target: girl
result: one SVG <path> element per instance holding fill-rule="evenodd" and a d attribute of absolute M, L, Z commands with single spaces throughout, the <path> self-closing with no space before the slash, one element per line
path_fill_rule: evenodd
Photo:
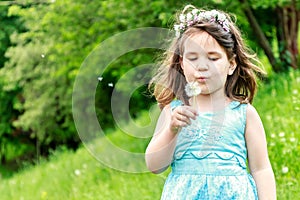
<path fill-rule="evenodd" d="M 154 94 L 162 110 L 154 135 L 146 150 L 146 162 L 149 169 L 154 173 L 161 173 L 171 165 L 172 170 L 165 183 L 161 199 L 171 200 L 176 199 L 188 200 L 192 199 L 211 200 L 253 200 L 276 199 L 275 181 L 273 171 L 268 157 L 265 133 L 261 120 L 255 108 L 251 105 L 256 89 L 255 73 L 264 73 L 255 64 L 256 58 L 249 54 L 244 44 L 239 31 L 226 13 L 214 10 L 208 11 L 196 9 L 192 6 L 187 6 L 181 14 L 179 23 L 175 25 L 176 37 L 167 57 L 150 84 L 151 88 L 154 84 Z"/>

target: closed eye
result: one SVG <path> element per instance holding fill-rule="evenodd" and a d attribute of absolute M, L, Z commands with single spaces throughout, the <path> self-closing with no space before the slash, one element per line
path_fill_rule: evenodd
<path fill-rule="evenodd" d="M 217 57 L 209 57 L 208 59 L 212 61 L 216 61 L 220 59 Z"/>
<path fill-rule="evenodd" d="M 194 52 L 186 52 L 184 56 L 187 60 L 192 61 L 196 61 L 197 60 L 199 56 L 198 57 L 198 53 Z"/>
<path fill-rule="evenodd" d="M 214 52 L 208 52 L 207 57 L 208 59 L 212 61 L 216 61 L 220 59 L 221 57 L 222 59 L 222 54 L 220 52 L 216 52 L 212 51 Z"/>
<path fill-rule="evenodd" d="M 186 58 L 190 61 L 194 61 L 198 59 L 197 57 L 192 57 L 190 58 Z"/>

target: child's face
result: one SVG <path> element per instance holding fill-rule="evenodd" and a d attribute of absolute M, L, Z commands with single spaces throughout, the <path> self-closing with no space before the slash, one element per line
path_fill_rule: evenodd
<path fill-rule="evenodd" d="M 230 61 L 228 59 L 225 50 L 219 45 L 215 39 L 206 32 L 201 32 L 192 36 L 184 42 L 183 54 L 181 62 L 181 66 L 185 75 L 187 82 L 193 82 L 197 81 L 200 85 L 203 94 L 211 94 L 217 92 L 224 95 L 224 86 L 228 75 L 232 74 L 235 68 L 236 64 L 234 60 Z"/>

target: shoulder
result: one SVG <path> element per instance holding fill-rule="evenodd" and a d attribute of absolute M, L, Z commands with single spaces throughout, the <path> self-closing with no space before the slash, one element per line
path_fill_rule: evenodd
<path fill-rule="evenodd" d="M 246 111 L 247 119 L 252 120 L 256 119 L 260 119 L 259 115 L 255 107 L 249 103 L 247 105 Z"/>
<path fill-rule="evenodd" d="M 165 120 L 167 117 L 168 119 L 172 111 L 172 106 L 170 102 L 169 104 L 168 104 L 161 108 L 161 111 L 159 116 L 158 121 Z"/>
<path fill-rule="evenodd" d="M 262 122 L 260 117 L 256 109 L 253 105 L 249 104 L 248 103 L 246 114 L 246 135 L 259 135 L 260 133 L 264 134 L 264 130 Z"/>
<path fill-rule="evenodd" d="M 157 120 L 155 132 L 155 134 L 161 132 L 158 130 L 161 130 L 165 128 L 166 126 L 166 124 L 170 123 L 171 117 L 171 106 L 172 105 L 168 104 L 163 107 Z"/>
<path fill-rule="evenodd" d="M 250 118 L 250 119 L 254 117 L 257 117 L 258 115 L 257 111 L 254 106 L 249 103 L 243 103 L 236 101 L 232 101 L 230 107 L 234 110 L 241 110 L 239 111 L 243 112 L 247 119 Z"/>
<path fill-rule="evenodd" d="M 173 100 L 168 104 L 164 106 L 161 110 L 160 118 L 166 118 L 166 117 L 168 118 L 171 114 L 174 109 L 179 106 L 183 105 L 182 101 L 175 99 Z"/>

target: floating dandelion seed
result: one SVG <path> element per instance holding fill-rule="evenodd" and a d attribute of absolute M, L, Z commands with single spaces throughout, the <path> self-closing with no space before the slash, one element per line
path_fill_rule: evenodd
<path fill-rule="evenodd" d="M 44 58 L 46 56 L 43 54 L 41 54 L 41 57 Z"/>
<path fill-rule="evenodd" d="M 103 77 L 98 77 L 98 81 L 102 81 L 103 79 Z"/>
<path fill-rule="evenodd" d="M 109 88 L 110 87 L 113 87 L 113 83 L 108 83 Z"/>

